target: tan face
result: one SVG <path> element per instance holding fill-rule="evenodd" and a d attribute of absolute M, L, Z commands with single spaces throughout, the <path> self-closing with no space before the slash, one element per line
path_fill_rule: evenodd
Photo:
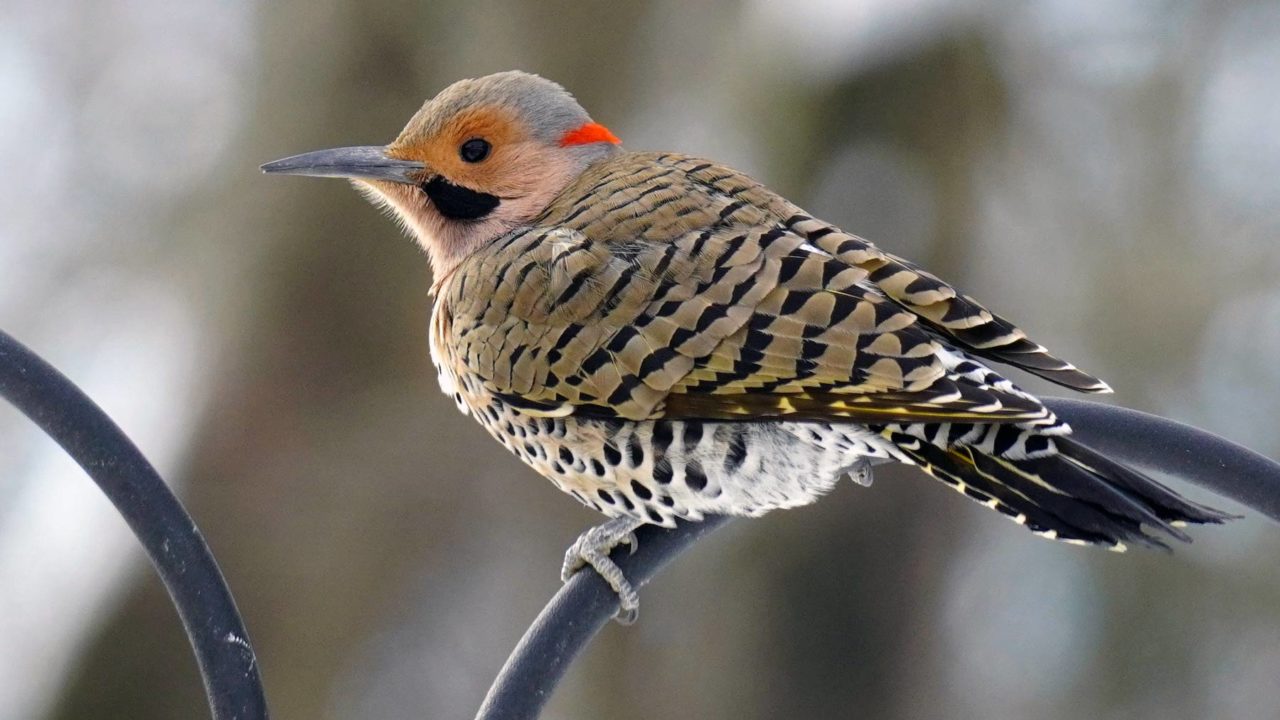
<path fill-rule="evenodd" d="M 462 111 L 439 132 L 430 136 L 418 136 L 410 127 L 387 148 L 390 157 L 421 162 L 453 183 L 499 196 L 510 195 L 519 188 L 522 168 L 536 148 L 532 147 L 531 139 L 512 112 L 499 107 L 482 107 Z M 462 146 L 473 139 L 488 142 L 489 151 L 482 160 L 471 162 L 463 159 Z"/>
<path fill-rule="evenodd" d="M 589 164 L 616 151 L 619 140 L 592 120 L 567 91 L 554 83 L 527 73 L 511 71 L 454 83 L 424 105 L 392 144 L 386 147 L 368 146 L 340 148 L 306 153 L 263 165 L 263 172 L 349 178 L 374 203 L 391 209 L 428 253 L 437 276 L 447 275 L 465 256 L 515 228 L 532 223 Z"/>
<path fill-rule="evenodd" d="M 483 106 L 464 109 L 435 131 L 425 135 L 412 125 L 386 149 L 389 157 L 424 164 L 420 186 L 377 180 L 358 180 L 373 191 L 375 198 L 389 205 L 407 224 L 430 255 L 437 272 L 446 271 L 469 252 L 504 233 L 534 220 L 587 164 L 579 146 L 550 144 L 535 138 L 515 113 L 503 107 Z M 472 202 L 482 204 L 496 200 L 496 207 L 474 218 L 452 207 L 453 202 L 470 209 Z M 487 143 L 488 151 L 479 160 L 469 159 L 462 149 L 467 143 L 477 141 Z"/>

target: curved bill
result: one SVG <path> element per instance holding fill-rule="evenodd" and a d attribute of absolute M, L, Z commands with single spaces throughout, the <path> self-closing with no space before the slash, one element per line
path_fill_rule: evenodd
<path fill-rule="evenodd" d="M 426 168 L 423 163 L 387 157 L 385 148 L 380 146 L 357 146 L 317 151 L 294 156 L 264 164 L 260 167 L 264 173 L 383 180 L 411 184 L 419 184 Z"/>

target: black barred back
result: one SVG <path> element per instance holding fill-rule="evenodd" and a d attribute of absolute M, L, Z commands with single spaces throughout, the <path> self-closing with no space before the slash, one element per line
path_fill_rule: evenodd
<path fill-rule="evenodd" d="M 915 463 L 970 497 L 1052 538 L 1118 547 L 1127 542 L 1161 545 L 1146 529 L 1184 540 L 1175 522 L 1218 522 L 1225 516 L 1190 503 L 1144 476 L 1092 453 L 1069 438 L 1070 430 L 1037 400 L 982 362 L 986 358 L 1011 363 L 1069 387 L 1100 392 L 1106 385 L 1049 354 L 1014 326 L 915 266 L 810 217 L 742 174 L 705 161 L 668 154 L 618 154 L 590 168 L 543 213 L 536 226 L 516 230 L 470 256 L 439 283 L 431 346 L 445 388 L 499 440 L 561 488 L 604 513 L 666 524 L 710 512 L 749 515 L 813 501 L 846 472 L 861 477 L 869 457 Z"/>
<path fill-rule="evenodd" d="M 862 422 L 972 420 L 995 422 L 1044 422 L 1051 416 L 1035 398 L 987 383 L 960 381 L 944 362 L 943 347 L 915 313 L 886 296 L 863 268 L 820 250 L 784 223 L 791 205 L 740 173 L 695 159 L 660 154 L 622 154 L 587 172 L 540 219 L 542 225 L 513 233 L 464 261 L 441 286 L 441 308 L 449 334 L 436 342 L 457 372 L 478 375 L 486 391 L 529 413 L 638 419 L 837 419 Z"/>

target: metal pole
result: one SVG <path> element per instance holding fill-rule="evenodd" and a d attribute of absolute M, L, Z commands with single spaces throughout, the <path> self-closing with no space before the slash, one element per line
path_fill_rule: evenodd
<path fill-rule="evenodd" d="M 209 549 L 192 519 L 139 450 L 101 409 L 61 373 L 9 335 L 0 330 L 0 396 L 9 401 L 50 436 L 86 471 L 124 518 L 149 555 L 178 612 L 197 658 L 214 720 L 267 720 L 268 712 L 256 658 L 234 600 Z"/>

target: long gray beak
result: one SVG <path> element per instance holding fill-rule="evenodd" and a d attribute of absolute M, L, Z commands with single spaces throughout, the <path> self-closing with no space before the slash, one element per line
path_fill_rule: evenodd
<path fill-rule="evenodd" d="M 426 167 L 423 163 L 392 158 L 386 155 L 386 148 L 379 146 L 358 146 L 316 151 L 294 156 L 264 164 L 260 167 L 264 173 L 383 180 L 409 184 L 418 184 L 424 180 Z"/>

